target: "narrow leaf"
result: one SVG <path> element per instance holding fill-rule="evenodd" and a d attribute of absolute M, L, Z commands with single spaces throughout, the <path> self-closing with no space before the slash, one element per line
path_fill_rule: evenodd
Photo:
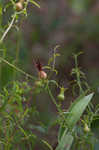
<path fill-rule="evenodd" d="M 51 150 L 53 150 L 52 146 L 46 141 L 44 140 L 41 141 Z"/>
<path fill-rule="evenodd" d="M 80 118 L 82 114 L 88 105 L 88 104 L 92 98 L 93 97 L 93 93 L 92 93 L 88 95 L 77 99 L 76 102 L 74 102 L 70 108 L 69 112 L 70 112 L 66 119 L 68 127 L 73 127 L 77 122 Z"/>
<path fill-rule="evenodd" d="M 73 140 L 73 136 L 68 132 L 67 134 L 65 131 L 56 149 L 57 150 L 70 150 Z"/>
<path fill-rule="evenodd" d="M 90 94 L 86 96 L 84 94 L 77 98 L 72 104 L 69 109 L 69 113 L 70 114 L 66 115 L 66 120 L 68 128 L 70 128 L 72 129 L 80 118 L 82 114 L 88 105 L 88 104 L 92 98 L 93 97 L 93 93 Z M 66 133 L 67 128 L 61 127 L 60 126 L 58 137 L 58 141 L 60 141 L 64 133 L 65 131 Z"/>
<path fill-rule="evenodd" d="M 30 0 L 30 2 L 39 8 L 40 8 L 40 5 L 36 2 L 34 0 Z"/>

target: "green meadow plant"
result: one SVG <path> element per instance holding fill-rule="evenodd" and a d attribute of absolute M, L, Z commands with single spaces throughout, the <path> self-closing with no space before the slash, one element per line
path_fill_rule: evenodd
<path fill-rule="evenodd" d="M 2 48 L 0 51 L 0 81 L 2 78 L 3 64 L 7 65 L 18 73 L 20 73 L 27 78 L 23 80 L 21 79 L 9 81 L 5 86 L 1 87 L 0 96 L 0 149 L 3 150 L 31 150 L 35 149 L 36 143 L 45 144 L 45 149 L 56 150 L 92 150 L 96 149 L 96 144 L 99 144 L 99 135 L 97 135 L 97 131 L 99 131 L 99 113 L 98 115 L 99 110 L 99 106 L 94 107 L 91 101 L 94 94 L 88 84 L 86 80 L 86 76 L 82 71 L 78 64 L 78 57 L 81 53 L 77 54 L 73 54 L 75 65 L 71 72 L 74 77 L 74 80 L 72 86 L 72 95 L 74 96 L 74 100 L 71 104 L 68 109 L 64 111 L 62 108 L 62 104 L 66 99 L 65 95 L 67 90 L 64 86 L 60 85 L 57 81 L 52 79 L 54 73 L 58 76 L 58 71 L 56 68 L 56 58 L 60 56 L 59 45 L 57 45 L 54 49 L 53 55 L 49 58 L 47 66 L 42 66 L 39 60 L 35 62 L 35 66 L 38 71 L 38 76 L 33 76 L 27 73 L 8 60 L 10 58 L 6 59 L 6 52 L 4 46 L 2 47 L 8 33 L 12 28 L 12 27 L 16 27 L 18 21 L 21 16 L 24 15 L 27 17 L 27 9 L 28 3 L 31 3 L 38 7 L 40 7 L 38 3 L 33 0 L 21 0 L 17 1 L 11 0 L 6 4 L 5 9 L 12 6 L 13 12 L 11 16 L 11 22 L 7 24 L 7 26 L 3 28 L 1 23 L 1 30 L 0 47 Z M 49 95 L 50 99 L 56 107 L 57 111 L 56 118 L 50 126 L 56 125 L 60 126 L 57 135 L 57 145 L 54 147 L 44 138 L 37 135 L 32 129 L 36 129 L 41 132 L 46 132 L 44 127 L 38 120 L 39 113 L 33 100 L 32 99 L 36 100 L 36 97 L 42 93 Z M 2 3 L 1 1 L 0 6 L 1 21 L 2 20 L 3 10 Z M 52 88 L 54 87 L 55 89 L 59 89 L 59 93 L 56 95 L 54 94 Z M 31 125 L 31 117 L 39 124 L 35 126 L 35 123 Z"/>

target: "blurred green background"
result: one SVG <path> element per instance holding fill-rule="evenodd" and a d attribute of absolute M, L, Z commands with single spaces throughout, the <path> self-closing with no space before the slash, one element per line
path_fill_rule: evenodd
<path fill-rule="evenodd" d="M 5 39 L 3 44 L 0 46 L 1 52 L 0 50 L 0 55 L 2 55 L 2 48 L 5 52 L 4 57 L 12 63 L 28 73 L 37 76 L 37 72 L 33 63 L 33 59 L 39 58 L 43 65 L 47 65 L 49 59 L 55 46 L 60 45 L 59 51 L 61 56 L 57 58 L 56 63 L 56 67 L 59 73 L 52 78 L 56 80 L 63 86 L 69 88 L 68 86 L 70 82 L 73 78 L 69 75 L 71 71 L 74 66 L 74 61 L 71 54 L 82 51 L 85 53 L 79 57 L 78 61 L 81 68 L 85 73 L 87 77 L 87 80 L 90 86 L 95 92 L 95 96 L 93 100 L 94 104 L 98 103 L 99 95 L 99 1 L 97 0 L 41 0 L 37 1 L 41 6 L 40 10 L 33 5 L 29 3 L 28 10 L 28 14 L 27 18 L 23 16 L 19 18 L 19 23 L 18 21 L 17 25 L 20 29 L 18 31 L 14 26 L 10 31 Z M 37 103 L 40 113 L 42 122 L 43 122 L 47 128 L 55 116 L 54 113 L 56 110 L 51 101 L 49 97 L 44 94 L 37 97 Z M 16 79 L 23 80 L 23 76 L 18 73 L 6 64 L 3 64 L 0 70 L 0 89 L 9 83 L 8 82 Z M 2 26 L 6 25 L 11 19 L 10 17 L 12 13 L 12 8 L 10 7 L 5 10 L 1 19 Z M 72 99 L 72 95 L 71 92 L 67 92 L 66 97 L 67 98 L 64 103 L 63 106 L 64 109 L 68 107 L 68 105 Z M 9 2 L 5 0 L 2 4 L 5 8 L 5 4 Z M 1 31 L 0 35 L 2 35 Z"/>
<path fill-rule="evenodd" d="M 43 65 L 47 65 L 48 59 L 51 55 L 52 51 L 57 44 L 60 45 L 60 49 L 61 57 L 59 57 L 56 63 L 56 66 L 59 71 L 61 78 L 66 78 L 63 80 L 69 81 L 69 73 L 74 63 L 72 59 L 72 53 L 82 51 L 85 53 L 79 58 L 79 63 L 83 70 L 85 71 L 89 81 L 93 87 L 98 88 L 98 82 L 99 84 L 98 75 L 98 69 L 99 61 L 98 63 L 99 52 L 98 48 L 99 44 L 98 45 L 99 27 L 98 29 L 99 21 L 99 14 L 98 10 L 99 4 L 98 0 L 61 0 L 54 0 L 47 1 L 42 0 L 37 2 L 41 5 L 41 9 L 36 8 L 35 6 L 30 4 L 28 7 L 28 14 L 27 18 L 23 16 L 20 17 L 17 26 L 20 28 L 17 30 L 13 27 L 7 36 L 5 40 L 3 45 L 1 45 L 1 49 L 4 49 L 7 56 L 14 61 L 16 61 L 20 67 L 34 75 L 35 69 L 33 65 L 33 59 L 37 58 L 39 57 Z M 9 6 L 3 14 L 2 21 L 2 26 L 6 25 L 11 19 L 12 8 Z M 8 1 L 5 1 L 4 4 L 5 5 Z M 3 81 L 5 82 L 1 84 L 5 84 L 7 82 Z M 62 74 L 61 72 L 62 69 Z M 10 75 L 10 70 L 9 73 Z"/>

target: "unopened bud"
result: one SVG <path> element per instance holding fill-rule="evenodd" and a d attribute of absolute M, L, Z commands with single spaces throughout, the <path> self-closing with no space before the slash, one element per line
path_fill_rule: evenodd
<path fill-rule="evenodd" d="M 42 82 L 43 81 L 39 80 L 35 82 L 35 86 L 38 87 L 42 87 Z"/>
<path fill-rule="evenodd" d="M 23 9 L 23 5 L 20 1 L 18 2 L 17 2 L 15 6 L 16 6 L 16 10 L 19 11 L 21 11 Z"/>
<path fill-rule="evenodd" d="M 65 89 L 63 88 L 61 88 L 59 95 L 56 97 L 60 100 L 64 100 L 65 97 L 64 94 Z"/>
<path fill-rule="evenodd" d="M 46 79 L 47 77 L 47 73 L 43 71 L 39 71 L 39 77 L 42 79 Z"/>
<path fill-rule="evenodd" d="M 85 124 L 84 129 L 85 132 L 90 132 L 90 129 L 87 124 Z"/>

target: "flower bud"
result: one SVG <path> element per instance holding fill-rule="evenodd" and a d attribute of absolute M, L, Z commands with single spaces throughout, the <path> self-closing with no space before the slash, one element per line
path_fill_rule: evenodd
<path fill-rule="evenodd" d="M 39 77 L 42 79 L 46 79 L 47 77 L 47 73 L 43 71 L 39 71 Z"/>
<path fill-rule="evenodd" d="M 86 123 L 84 126 L 84 131 L 86 132 L 90 132 L 90 129 Z"/>
<path fill-rule="evenodd" d="M 59 95 L 56 97 L 60 100 L 64 100 L 65 97 L 64 94 L 65 89 L 63 88 L 61 88 Z"/>
<path fill-rule="evenodd" d="M 15 6 L 17 11 L 21 11 L 23 9 L 23 5 L 22 2 L 18 1 L 20 2 L 17 2 Z"/>
<path fill-rule="evenodd" d="M 37 94 L 41 93 L 44 87 L 44 85 L 43 80 L 37 80 L 36 82 L 35 80 L 34 87 L 34 93 Z"/>
<path fill-rule="evenodd" d="M 64 100 L 64 94 L 59 94 L 57 98 L 60 100 Z"/>
<path fill-rule="evenodd" d="M 35 82 L 35 86 L 38 87 L 42 87 L 42 81 L 40 80 L 36 81 Z"/>

